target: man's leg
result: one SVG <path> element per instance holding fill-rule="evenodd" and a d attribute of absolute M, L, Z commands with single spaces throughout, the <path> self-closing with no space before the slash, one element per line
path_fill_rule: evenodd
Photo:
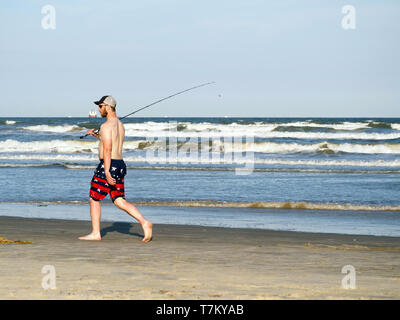
<path fill-rule="evenodd" d="M 126 212 L 138 221 L 141 225 L 143 229 L 144 233 L 144 237 L 141 242 L 148 242 L 151 240 L 152 236 L 152 222 L 145 219 L 138 209 L 137 210 L 136 206 L 122 198 L 123 197 L 119 197 L 115 199 L 114 204 L 119 208 L 125 211 Z"/>
<path fill-rule="evenodd" d="M 96 201 L 91 198 L 90 197 L 89 203 L 90 201 L 90 213 L 92 224 L 92 231 L 89 235 L 82 237 L 77 238 L 80 240 L 101 240 L 100 227 L 101 210 L 101 206 L 100 201 Z"/>

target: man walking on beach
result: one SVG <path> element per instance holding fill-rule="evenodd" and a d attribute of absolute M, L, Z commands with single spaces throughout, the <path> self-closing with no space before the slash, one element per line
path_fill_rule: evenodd
<path fill-rule="evenodd" d="M 101 208 L 100 201 L 109 194 L 114 204 L 119 208 L 123 210 L 136 219 L 141 225 L 144 232 L 144 237 L 141 242 L 150 242 L 152 235 L 152 222 L 145 219 L 137 208 L 131 203 L 125 200 L 124 185 L 124 177 L 126 173 L 126 166 L 122 158 L 122 148 L 124 139 L 125 131 L 123 124 L 117 117 L 115 109 L 117 103 L 112 96 L 104 96 L 98 101 L 93 102 L 98 105 L 99 111 L 102 117 L 108 120 L 101 125 L 99 133 L 96 134 L 94 129 L 89 130 L 88 134 L 92 135 L 99 138 L 99 158 L 100 162 L 96 169 L 91 182 L 90 197 L 90 212 L 92 224 L 92 231 L 89 235 L 77 238 L 80 240 L 101 240 L 100 228 Z"/>

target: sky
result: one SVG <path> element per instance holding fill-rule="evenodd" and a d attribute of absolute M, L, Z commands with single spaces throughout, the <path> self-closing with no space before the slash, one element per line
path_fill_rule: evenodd
<path fill-rule="evenodd" d="M 256 0 L 148 0 L 144 1 L 68 0 L 15 0 L 0 2 L 0 117 L 38 116 L 43 117 L 86 117 L 90 109 L 95 109 L 94 101 L 105 95 L 111 94 L 117 101 L 117 112 L 121 116 L 171 94 L 202 83 L 215 80 L 215 84 L 194 90 L 142 111 L 139 117 L 208 117 L 221 116 L 244 117 L 400 117 L 400 2 L 396 0 L 279 0 L 274 1 Z M 342 7 L 351 4 L 355 9 L 355 29 L 344 29 Z M 46 4 L 55 8 L 55 29 L 44 29 L 41 22 L 49 16 L 41 10 Z"/>

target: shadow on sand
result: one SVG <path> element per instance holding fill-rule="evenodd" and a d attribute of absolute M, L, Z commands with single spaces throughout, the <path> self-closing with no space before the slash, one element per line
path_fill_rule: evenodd
<path fill-rule="evenodd" d="M 114 222 L 111 226 L 104 228 L 100 231 L 101 233 L 101 237 L 104 237 L 107 233 L 112 232 L 118 232 L 120 233 L 138 237 L 143 239 L 144 235 L 130 231 L 131 227 L 135 224 L 131 223 L 121 222 Z M 136 226 L 141 226 L 138 224 L 136 224 Z"/>

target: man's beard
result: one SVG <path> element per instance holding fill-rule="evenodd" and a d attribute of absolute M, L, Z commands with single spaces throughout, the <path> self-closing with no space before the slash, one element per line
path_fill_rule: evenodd
<path fill-rule="evenodd" d="M 107 116 L 107 111 L 103 112 L 105 113 L 101 113 L 101 117 L 106 118 Z"/>

